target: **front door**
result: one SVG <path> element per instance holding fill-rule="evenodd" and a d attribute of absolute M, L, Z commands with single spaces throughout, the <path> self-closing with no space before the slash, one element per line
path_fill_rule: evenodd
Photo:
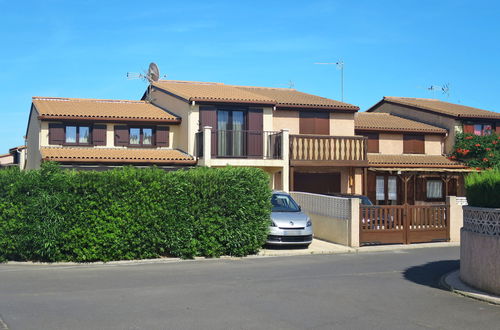
<path fill-rule="evenodd" d="M 246 148 L 244 127 L 245 127 L 245 111 L 239 111 L 217 110 L 218 152 L 218 157 L 241 157 L 246 156 Z"/>

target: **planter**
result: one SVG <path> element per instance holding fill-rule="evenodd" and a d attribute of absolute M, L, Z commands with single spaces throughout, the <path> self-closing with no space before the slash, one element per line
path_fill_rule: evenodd
<path fill-rule="evenodd" d="M 466 283 L 473 287 L 496 295 L 500 295 L 500 208 L 483 208 L 468 206 L 463 206 L 463 212 L 464 224 L 461 232 L 460 278 Z"/>

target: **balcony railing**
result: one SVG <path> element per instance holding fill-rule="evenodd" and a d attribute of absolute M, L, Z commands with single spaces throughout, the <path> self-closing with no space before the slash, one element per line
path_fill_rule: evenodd
<path fill-rule="evenodd" d="M 211 130 L 211 158 L 244 158 L 267 159 L 282 159 L 282 132 L 270 131 L 229 130 Z M 196 157 L 203 157 L 203 132 L 196 132 Z"/>
<path fill-rule="evenodd" d="M 367 138 L 358 136 L 332 136 L 310 135 L 290 135 L 290 157 L 291 165 L 303 165 L 307 166 L 322 165 L 367 165 Z"/>

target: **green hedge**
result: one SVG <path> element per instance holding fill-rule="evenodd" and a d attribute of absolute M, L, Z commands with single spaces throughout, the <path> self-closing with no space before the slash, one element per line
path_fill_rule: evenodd
<path fill-rule="evenodd" d="M 242 256 L 256 252 L 265 243 L 270 217 L 270 192 L 267 175 L 260 169 L 248 168 L 198 169 L 168 172 L 158 169 L 137 169 L 130 167 L 102 172 L 61 170 L 56 164 L 45 163 L 40 171 L 21 171 L 12 168 L 0 172 L 0 260 L 65 261 L 85 262 L 151 258 L 168 255 L 189 258 L 197 256 L 215 257 L 223 255 Z"/>
<path fill-rule="evenodd" d="M 467 198 L 469 206 L 496 208 L 500 208 L 500 170 L 496 169 L 480 172 L 475 172 L 468 175 L 465 179 L 465 185 Z"/>

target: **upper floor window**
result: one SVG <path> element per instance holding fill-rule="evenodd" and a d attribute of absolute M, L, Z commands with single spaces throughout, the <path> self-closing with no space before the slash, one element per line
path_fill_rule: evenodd
<path fill-rule="evenodd" d="M 367 137 L 367 152 L 372 153 L 379 153 L 379 134 L 377 133 L 366 133 L 362 134 L 366 137 Z"/>
<path fill-rule="evenodd" d="M 131 127 L 129 130 L 129 144 L 133 146 L 152 146 L 153 144 L 153 129 L 151 128 L 143 127 L 137 128 L 139 127 Z"/>
<path fill-rule="evenodd" d="M 329 112 L 319 112 L 301 111 L 299 117 L 300 115 L 299 124 L 299 134 L 330 135 L 330 119 L 329 121 L 330 116 Z"/>
<path fill-rule="evenodd" d="M 68 125 L 66 126 L 65 127 L 65 143 L 68 144 L 77 144 L 75 145 L 84 144 L 90 144 L 91 137 L 90 134 L 90 127 L 88 126 L 74 125 Z"/>
<path fill-rule="evenodd" d="M 467 124 L 463 124 L 464 132 L 465 133 L 473 134 L 475 135 L 482 136 L 487 135 L 491 135 L 493 131 L 493 125 L 491 124 L 477 123 L 471 123 Z"/>
<path fill-rule="evenodd" d="M 425 140 L 424 135 L 418 134 L 404 134 L 403 137 L 403 153 L 406 154 L 424 154 L 425 152 Z"/>

